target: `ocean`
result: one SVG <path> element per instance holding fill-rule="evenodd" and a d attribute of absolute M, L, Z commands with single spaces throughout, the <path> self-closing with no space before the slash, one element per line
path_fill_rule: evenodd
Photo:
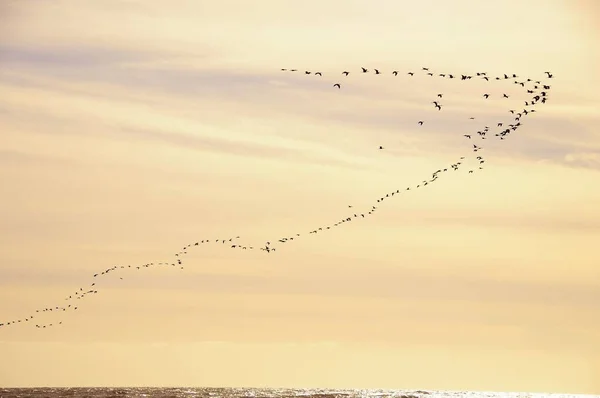
<path fill-rule="evenodd" d="M 426 391 L 388 390 L 344 390 L 322 389 L 270 389 L 248 388 L 152 388 L 145 387 L 126 388 L 0 388 L 0 398 L 59 397 L 114 398 L 121 397 L 149 397 L 176 398 L 180 397 L 217 398 L 236 398 L 240 397 L 267 398 L 289 398 L 293 397 L 312 398 L 360 398 L 364 397 L 383 398 L 477 398 L 481 397 L 492 398 L 537 398 L 598 397 L 593 395 L 571 394 L 517 393 L 451 391 Z"/>

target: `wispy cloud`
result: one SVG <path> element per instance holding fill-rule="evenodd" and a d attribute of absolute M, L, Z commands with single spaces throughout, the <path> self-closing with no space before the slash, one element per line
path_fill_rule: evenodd
<path fill-rule="evenodd" d="M 510 136 L 501 144 L 495 145 L 493 152 L 494 156 L 537 162 L 549 162 L 569 167 L 579 167 L 591 169 L 598 169 L 598 164 L 594 159 L 594 155 L 600 152 L 600 140 L 596 143 L 582 140 L 582 135 L 574 134 L 574 139 L 570 141 L 564 138 L 559 141 L 553 136 L 559 127 L 552 125 L 552 120 L 535 129 L 530 129 L 525 133 L 526 126 Z M 561 130 L 568 131 L 571 129 Z"/>
<path fill-rule="evenodd" d="M 130 62 L 146 62 L 154 60 L 159 60 L 171 54 L 165 53 L 159 54 L 141 50 L 131 51 L 114 47 L 95 45 L 97 46 L 19 46 L 2 43 L 0 47 L 0 61 L 6 67 L 15 67 L 33 69 L 50 72 L 60 69 L 105 68 L 111 66 L 118 66 Z"/>
<path fill-rule="evenodd" d="M 481 108 L 483 101 L 475 102 L 477 90 L 472 86 L 456 99 L 449 99 L 444 112 L 434 115 L 430 97 L 423 92 L 420 84 L 403 86 L 400 94 L 396 93 L 394 98 L 388 86 L 373 88 L 359 82 L 345 87 L 344 98 L 337 106 L 331 103 L 333 91 L 326 79 L 315 78 L 282 73 L 275 68 L 270 71 L 207 68 L 202 65 L 202 59 L 195 54 L 192 63 L 183 68 L 163 63 L 177 55 L 163 52 L 137 51 L 98 46 L 32 47 L 20 47 L 3 44 L 0 50 L 2 62 L 9 68 L 20 71 L 21 75 L 3 76 L 2 81 L 32 86 L 41 82 L 28 81 L 27 76 L 43 76 L 65 81 L 64 87 L 54 87 L 59 90 L 68 88 L 68 83 L 79 83 L 80 89 L 85 89 L 85 83 L 104 83 L 132 90 L 141 90 L 185 98 L 189 101 L 232 101 L 249 104 L 267 106 L 282 112 L 292 113 L 295 108 L 305 109 L 304 116 L 309 119 L 337 121 L 340 125 L 376 128 L 386 130 L 415 130 L 415 117 L 427 119 L 427 135 L 435 135 L 437 142 L 444 141 L 447 146 L 449 138 L 458 134 L 447 134 L 448 130 L 462 132 L 470 127 L 462 121 L 474 113 L 486 123 L 491 123 L 508 109 L 508 104 L 498 104 L 497 111 L 487 107 Z M 553 125 L 547 131 L 558 130 L 559 125 Z M 471 95 L 471 100 L 460 105 L 461 101 Z M 479 91 L 486 89 L 482 84 Z"/>
<path fill-rule="evenodd" d="M 197 271 L 186 274 L 185 279 L 177 278 L 154 277 L 148 275 L 143 278 L 145 289 L 168 289 L 201 291 L 205 293 L 228 293 L 243 294 L 338 297 L 386 298 L 406 301 L 415 300 L 429 301 L 438 300 L 467 301 L 538 305 L 545 305 L 592 309 L 600 309 L 600 292 L 595 284 L 571 284 L 567 282 L 561 284 L 527 281 L 510 280 L 462 275 L 451 276 L 413 269 L 371 267 L 366 269 L 343 273 L 327 273 L 311 276 L 296 271 L 288 270 L 287 275 L 277 273 L 269 275 L 222 273 L 218 271 L 207 272 Z M 2 272 L 3 277 L 0 283 L 4 285 L 22 285 L 26 280 L 28 285 L 62 284 L 76 278 L 58 269 L 51 272 L 33 272 L 22 269 L 7 269 Z M 135 286 L 125 281 L 117 284 L 108 282 L 111 289 Z"/>
<path fill-rule="evenodd" d="M 600 169 L 600 147 L 594 152 L 585 152 L 569 153 L 564 157 L 565 163 L 588 168 Z M 586 150 L 583 147 L 582 150 Z"/>
<path fill-rule="evenodd" d="M 76 160 L 63 157 L 40 153 L 33 153 L 22 150 L 12 150 L 0 149 L 0 163 L 4 167 L 12 167 L 17 168 L 24 163 L 34 164 L 40 167 L 50 164 L 68 166 L 75 166 L 79 163 Z"/>

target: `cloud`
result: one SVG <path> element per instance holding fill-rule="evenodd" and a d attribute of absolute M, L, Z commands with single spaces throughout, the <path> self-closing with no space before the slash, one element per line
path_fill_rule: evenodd
<path fill-rule="evenodd" d="M 110 66 L 117 66 L 124 63 L 138 61 L 142 62 L 159 59 L 168 55 L 168 53 L 157 54 L 140 50 L 130 51 L 116 47 L 102 46 L 34 46 L 17 46 L 4 43 L 0 45 L 0 61 L 6 66 L 31 68 L 44 70 L 61 68 L 77 69 L 84 68 L 98 68 Z"/>
<path fill-rule="evenodd" d="M 316 132 L 287 132 L 281 135 L 293 141 L 314 142 L 331 147 L 342 144 L 341 152 L 350 152 L 383 145 L 391 155 L 419 154 L 427 156 L 451 152 L 459 156 L 469 153 L 470 145 L 461 135 L 466 132 L 474 133 L 485 125 L 492 125 L 492 135 L 497 121 L 509 122 L 503 116 L 511 105 L 502 103 L 489 107 L 476 96 L 476 85 L 448 96 L 443 100 L 447 111 L 434 113 L 428 93 L 420 90 L 421 84 L 407 85 L 400 77 L 394 82 L 403 86 L 399 92 L 377 82 L 373 76 L 368 82 L 361 76 L 348 79 L 342 95 L 331 88 L 328 75 L 319 78 L 265 69 L 235 69 L 230 66 L 216 67 L 210 64 L 213 54 L 188 58 L 176 52 L 133 51 L 96 45 L 51 47 L 25 47 L 3 44 L 0 48 L 0 56 L 9 71 L 0 75 L 0 82 L 14 87 L 44 89 L 50 94 L 54 92 L 102 100 L 106 103 L 150 104 L 161 113 L 197 106 L 199 119 L 208 124 L 217 114 L 225 121 L 228 113 L 240 112 L 269 115 L 271 119 L 289 117 L 319 125 L 319 130 L 331 129 L 325 136 Z M 580 127 L 581 121 L 546 115 L 552 110 L 543 108 L 523 122 L 529 124 L 502 141 L 492 138 L 486 141 L 486 157 L 493 162 L 493 157 L 546 161 L 570 167 L 598 168 L 598 162 L 590 160 L 567 160 L 570 153 L 595 152 L 589 144 L 600 138 L 596 132 Z M 267 156 L 348 167 L 358 167 L 348 160 L 326 159 L 333 154 L 316 155 L 308 150 L 253 144 L 235 144 L 236 139 L 224 140 L 206 139 L 202 144 L 197 137 L 169 134 L 153 125 L 139 126 L 121 123 L 120 130 L 131 137 L 145 135 L 175 145 L 204 150 L 214 150 L 245 156 Z M 12 105 L 12 119 L 34 116 Z M 115 126 L 115 115 L 106 108 L 106 124 Z M 418 119 L 426 119 L 426 125 L 419 127 L 415 124 Z M 44 117 L 37 106 L 36 119 Z M 52 103 L 46 101 L 47 111 L 51 112 Z M 476 115 L 476 121 L 468 121 L 469 115 Z M 573 131 L 567 139 L 562 132 Z M 10 107 L 5 105 L 1 107 L 6 113 Z M 10 96 L 3 101 L 12 102 Z"/>
<path fill-rule="evenodd" d="M 49 164 L 67 166 L 76 166 L 80 163 L 75 160 L 63 157 L 46 154 L 36 153 L 32 153 L 19 150 L 1 149 L 0 147 L 0 163 L 4 167 L 9 167 L 14 166 L 15 170 L 20 164 L 25 163 L 35 164 L 37 166 L 43 167 Z"/>
<path fill-rule="evenodd" d="M 323 126 L 331 125 L 331 132 L 319 138 L 312 133 L 281 134 L 300 141 L 319 140 L 329 146 L 338 145 L 333 138 L 345 138 L 341 151 L 384 145 L 390 154 L 398 155 L 419 153 L 423 155 L 454 153 L 458 156 L 466 154 L 471 145 L 461 137 L 464 132 L 474 132 L 485 124 L 494 126 L 509 104 L 498 103 L 497 109 L 483 106 L 484 101 L 475 96 L 477 84 L 444 98 L 444 103 L 448 111 L 433 113 L 428 92 L 421 92 L 421 83 L 409 85 L 399 77 L 393 82 L 401 85 L 400 92 L 387 84 L 375 83 L 376 77 L 355 76 L 345 84 L 343 96 L 331 88 L 331 77 L 325 73 L 324 79 L 266 69 L 235 69 L 231 66 L 216 67 L 211 62 L 219 59 L 213 53 L 185 55 L 177 51 L 127 50 L 106 45 L 54 46 L 19 46 L 4 44 L 0 46 L 1 61 L 16 73 L 0 74 L 0 81 L 16 87 L 45 88 L 49 93 L 59 92 L 101 99 L 108 103 L 117 100 L 130 103 L 149 104 L 159 97 L 166 112 L 184 105 L 190 110 L 195 105 L 226 115 L 225 110 L 240 106 L 247 112 L 252 111 L 294 117 Z M 527 126 L 528 134 L 521 134 L 521 129 L 502 142 L 492 139 L 487 140 L 486 155 L 552 162 L 569 166 L 597 168 L 597 161 L 566 160 L 569 153 L 590 152 L 590 138 L 595 135 L 577 127 L 577 123 L 566 118 L 545 118 L 546 109 L 540 109 L 538 126 Z M 213 150 L 245 156 L 262 156 L 299 161 L 314 161 L 353 168 L 351 161 L 327 160 L 327 155 L 320 156 L 305 150 L 260 144 L 236 143 L 236 139 L 199 138 L 188 134 L 171 134 L 156 126 L 113 123 L 114 115 L 106 109 L 106 122 L 131 137 L 146 137 L 174 145 L 201 150 Z M 13 107 L 13 116 L 30 117 L 20 110 Z M 568 129 L 574 131 L 568 140 L 560 133 Z M 416 126 L 416 119 L 426 119 L 426 124 L 420 128 Z M 433 89 L 437 86 L 424 78 L 423 85 Z M 469 124 L 468 117 L 477 114 L 477 120 Z M 198 114 L 209 115 L 209 111 L 200 109 Z M 134 93 L 144 93 L 144 99 Z"/>
<path fill-rule="evenodd" d="M 4 74 L 0 80 L 15 87 L 43 88 L 49 92 L 59 92 L 101 99 L 109 103 L 118 100 L 130 103 L 150 104 L 160 98 L 162 108 L 169 112 L 182 106 L 192 109 L 195 102 L 214 109 L 213 116 L 220 112 L 225 117 L 227 108 L 234 112 L 233 103 L 244 107 L 243 112 L 255 111 L 295 117 L 318 124 L 331 123 L 332 131 L 318 140 L 336 146 L 332 138 L 341 136 L 341 132 L 348 129 L 343 136 L 350 147 L 383 145 L 394 154 L 422 153 L 426 154 L 454 152 L 457 156 L 464 155 L 471 145 L 461 135 L 491 123 L 495 130 L 495 122 L 506 110 L 499 105 L 497 110 L 484 108 L 467 113 L 459 108 L 452 109 L 453 102 L 449 100 L 450 110 L 439 114 L 431 114 L 426 96 L 415 91 L 403 91 L 395 101 L 388 96 L 378 100 L 378 91 L 359 84 L 350 88 L 351 95 L 337 96 L 321 78 L 287 75 L 276 70 L 272 71 L 217 69 L 195 69 L 189 65 L 182 67 L 154 65 L 152 60 L 161 57 L 139 53 L 116 51 L 100 51 L 89 62 L 85 55 L 94 53 L 94 49 L 65 49 L 55 55 L 46 50 L 8 53 L 10 62 L 22 61 L 23 70 L 16 74 Z M 487 155 L 564 163 L 567 153 L 589 150 L 589 135 L 580 129 L 571 139 L 579 137 L 579 146 L 560 136 L 557 132 L 575 128 L 577 124 L 566 119 L 545 119 L 542 114 L 541 123 L 526 135 L 519 130 L 503 141 L 488 139 Z M 293 140 L 315 140 L 314 133 L 295 134 Z M 121 63 L 129 60 L 150 60 L 143 67 Z M 569 166 L 595 167 L 593 162 L 567 162 Z M 144 130 L 155 130 L 150 126 L 130 128 L 130 134 Z M 233 152 L 241 154 L 239 145 L 235 150 L 231 141 L 227 146 Z M 416 119 L 426 119 L 426 125 L 417 128 Z M 478 121 L 469 121 L 467 114 L 476 114 Z M 288 154 L 301 152 L 287 149 L 280 153 Z M 205 148 L 216 148 L 213 143 L 205 142 Z M 199 114 L 208 115 L 212 112 L 200 109 Z M 114 115 L 105 113 L 109 124 Z M 135 93 L 145 93 L 146 97 L 135 97 Z M 35 77 L 34 72 L 41 74 L 44 78 Z M 109 84 L 109 86 L 98 86 L 93 84 Z M 171 138 L 171 143 L 181 138 Z M 543 108 L 537 116 L 546 112 Z M 404 102 L 407 95 L 411 100 Z"/>
<path fill-rule="evenodd" d="M 301 162 L 342 167 L 351 169 L 364 170 L 366 166 L 341 159 L 328 157 L 300 149 L 272 145 L 261 143 L 245 142 L 229 140 L 225 138 L 215 138 L 198 136 L 187 134 L 174 134 L 170 132 L 157 130 L 158 129 L 150 130 L 128 128 L 120 130 L 124 135 L 136 139 L 149 140 L 154 140 L 187 149 L 209 152 L 213 153 L 218 152 L 234 155 L 248 157 L 253 157 L 263 159 L 275 159 L 287 161 Z"/>
<path fill-rule="evenodd" d="M 597 147 L 600 152 L 600 143 L 596 148 L 593 143 L 571 142 L 557 142 L 550 137 L 545 137 L 532 131 L 525 132 L 526 126 L 520 130 L 512 134 L 503 141 L 501 145 L 497 145 L 491 150 L 487 151 L 494 156 L 538 162 L 548 162 L 559 165 L 571 167 L 579 167 L 598 170 L 599 163 L 595 161 L 593 155 Z"/>
<path fill-rule="evenodd" d="M 3 123 L 5 129 L 18 128 L 25 134 L 35 134 L 39 143 L 44 135 L 56 143 L 58 138 L 70 140 L 70 145 L 76 144 L 81 139 L 101 139 L 105 141 L 112 140 L 118 145 L 126 146 L 135 143 L 168 145 L 187 150 L 217 153 L 270 160 L 316 164 L 364 171 L 372 166 L 359 157 L 351 158 L 342 151 L 325 151 L 320 149 L 318 145 L 309 146 L 296 144 L 294 139 L 279 139 L 259 134 L 247 134 L 214 128 L 210 121 L 203 122 L 194 118 L 188 118 L 166 115 L 160 120 L 155 113 L 153 122 L 144 122 L 146 115 L 152 117 L 146 112 L 134 107 L 130 110 L 132 115 L 139 114 L 140 118 L 136 119 L 125 114 L 119 118 L 114 114 L 106 120 L 98 119 L 102 111 L 93 118 L 83 113 L 73 113 L 67 110 L 58 102 L 56 106 L 60 107 L 61 113 L 52 113 L 53 103 L 46 103 L 50 109 L 34 106 L 5 105 L 1 111 L 7 115 Z M 45 156 L 29 153 L 25 159 L 25 152 L 15 152 L 13 148 L 2 161 L 7 162 L 32 161 L 35 156 Z M 112 104 L 123 113 L 123 108 L 116 103 Z M 70 99 L 76 103 L 82 103 L 75 98 Z M 92 101 L 88 109 L 95 108 Z M 110 105 L 111 101 L 107 98 L 106 105 Z M 110 115 L 110 106 L 105 112 Z M 179 127 L 168 128 L 169 124 Z"/>
<path fill-rule="evenodd" d="M 600 170 L 600 159 L 599 161 L 600 146 L 596 147 L 583 144 L 560 144 L 542 140 L 528 139 L 530 145 L 517 145 L 512 148 L 510 152 L 506 151 L 502 155 L 516 159 L 525 159 L 542 163 L 548 163 L 555 164 L 572 168 L 580 168 L 592 170 Z M 589 152 L 591 151 L 599 151 L 597 152 Z"/>
<path fill-rule="evenodd" d="M 600 149 L 595 152 L 586 152 L 568 153 L 564 158 L 565 162 L 568 164 L 574 165 L 587 168 L 600 169 Z"/>
<path fill-rule="evenodd" d="M 6 68 L 0 81 L 38 87 L 42 80 L 54 82 L 54 88 L 59 90 L 77 83 L 103 83 L 136 91 L 152 92 L 184 97 L 190 100 L 208 100 L 215 101 L 226 99 L 241 102 L 265 102 L 277 105 L 277 99 L 273 99 L 273 91 L 320 91 L 331 91 L 329 85 L 325 85 L 314 79 L 301 79 L 302 85 L 293 85 L 289 82 L 300 81 L 299 77 L 290 76 L 284 77 L 279 68 L 267 69 L 236 69 L 231 66 L 223 65 L 216 67 L 205 64 L 212 58 L 211 54 L 187 56 L 180 53 L 158 52 L 151 52 L 140 50 L 126 50 L 100 46 L 22 47 L 3 44 L 0 48 L 0 60 Z"/>
<path fill-rule="evenodd" d="M 426 270 L 376 267 L 372 265 L 368 268 L 353 268 L 351 272 L 335 272 L 335 268 L 325 273 L 314 274 L 288 268 L 285 274 L 272 273 L 268 275 L 250 274 L 236 274 L 216 272 L 188 272 L 185 278 L 171 277 L 159 271 L 161 277 L 149 275 L 142 276 L 145 289 L 162 289 L 187 290 L 208 293 L 275 295 L 304 295 L 328 297 L 367 298 L 382 298 L 406 301 L 415 300 L 424 301 L 441 300 L 523 304 L 574 307 L 584 309 L 600 309 L 600 291 L 595 284 L 548 283 L 541 281 L 521 281 L 469 275 L 434 273 Z M 21 268 L 8 268 L 3 270 L 0 284 L 7 286 L 69 285 L 79 278 L 70 270 L 34 271 Z M 99 288 L 105 283 L 112 288 L 132 289 L 137 283 L 120 282 L 118 287 L 108 281 L 100 283 Z M 194 260 L 188 260 L 188 269 L 197 266 Z"/>
<path fill-rule="evenodd" d="M 73 90 L 73 84 L 78 84 L 78 89 L 95 96 L 102 95 L 89 83 L 105 83 L 133 92 L 155 93 L 187 101 L 211 101 L 214 106 L 223 101 L 237 103 L 283 113 L 300 115 L 307 120 L 336 122 L 338 126 L 361 128 L 402 136 L 412 144 L 419 142 L 420 149 L 430 148 L 439 152 L 461 147 L 462 133 L 483 124 L 489 124 L 507 110 L 500 103 L 497 110 L 486 108 L 477 109 L 482 100 L 475 103 L 471 87 L 460 97 L 448 100 L 449 111 L 433 114 L 429 96 L 421 91 L 421 84 L 407 86 L 402 82 L 402 92 L 394 94 L 379 83 L 372 87 L 362 81 L 346 84 L 343 98 L 331 89 L 329 80 L 282 72 L 275 68 L 271 71 L 234 69 L 230 66 L 206 67 L 203 62 L 212 58 L 207 54 L 203 59 L 196 56 L 190 59 L 165 52 L 134 51 L 98 46 L 26 47 L 5 45 L 0 46 L 3 63 L 19 70 L 20 74 L 4 75 L 1 81 L 32 87 L 44 86 L 53 90 Z M 55 84 L 44 83 L 34 78 L 37 74 L 54 80 Z M 470 114 L 475 114 L 483 121 L 465 124 Z M 416 119 L 427 119 L 426 125 L 416 129 Z M 473 98 L 465 103 L 470 94 Z"/>

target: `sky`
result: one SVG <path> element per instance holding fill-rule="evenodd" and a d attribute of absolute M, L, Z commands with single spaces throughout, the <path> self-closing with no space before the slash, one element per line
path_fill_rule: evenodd
<path fill-rule="evenodd" d="M 600 94 L 599 3 L 593 0 L 499 0 L 424 0 L 186 1 L 182 0 L 10 1 L 0 3 L 0 194 L 0 322 L 19 318 L 42 306 L 61 305 L 65 296 L 91 282 L 91 275 L 110 266 L 166 261 L 185 244 L 203 239 L 240 237 L 240 243 L 256 246 L 301 232 L 302 238 L 277 246 L 277 252 L 231 250 L 212 244 L 188 251 L 184 269 L 150 269 L 104 280 L 97 294 L 61 317 L 62 325 L 40 330 L 27 323 L 0 328 L 0 386 L 214 386 L 375 388 L 600 393 L 600 258 L 596 249 L 600 231 Z M 522 106 L 523 91 L 507 82 L 461 81 L 406 74 L 424 67 L 437 73 L 515 75 L 545 80 L 545 70 L 554 73 L 548 101 L 507 139 L 482 141 L 485 168 L 469 175 L 464 168 L 444 174 L 438 181 L 383 202 L 373 215 L 322 234 L 305 233 L 370 207 L 381 194 L 421 183 L 436 170 L 472 153 L 464 133 L 509 116 L 507 107 Z M 280 71 L 281 67 L 323 72 L 320 77 Z M 436 93 L 444 93 L 442 113 L 432 108 Z M 381 69 L 381 75 L 359 73 L 362 67 Z M 506 91 L 511 97 L 503 103 L 497 98 Z"/>

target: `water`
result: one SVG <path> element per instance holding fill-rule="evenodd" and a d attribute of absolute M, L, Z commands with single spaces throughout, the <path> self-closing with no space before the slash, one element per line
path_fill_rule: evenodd
<path fill-rule="evenodd" d="M 63 397 L 113 398 L 122 397 L 151 397 L 174 398 L 179 397 L 218 398 L 236 398 L 241 397 L 264 398 L 268 397 L 279 398 L 297 397 L 308 398 L 360 398 L 364 397 L 383 398 L 477 398 L 481 397 L 490 398 L 537 398 L 598 397 L 593 395 L 571 394 L 514 393 L 484 392 L 457 392 L 390 390 L 344 390 L 322 389 L 273 389 L 239 388 L 166 388 L 131 387 L 133 388 L 18 388 L 0 389 L 0 398 Z"/>

